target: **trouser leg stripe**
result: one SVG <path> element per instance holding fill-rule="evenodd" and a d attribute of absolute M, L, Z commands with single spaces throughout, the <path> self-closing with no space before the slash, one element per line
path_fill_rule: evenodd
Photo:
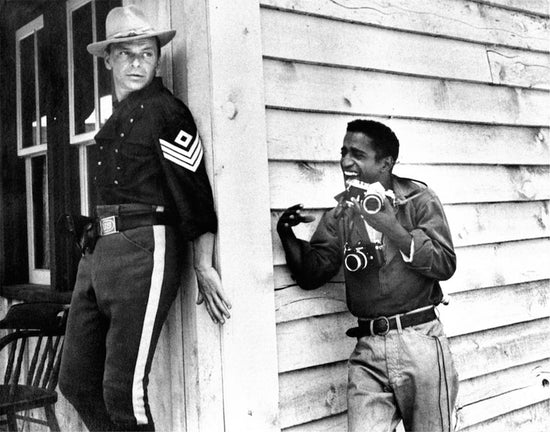
<path fill-rule="evenodd" d="M 150 291 L 145 314 L 134 375 L 133 379 L 132 400 L 135 418 L 138 424 L 147 424 L 148 422 L 145 405 L 145 398 L 144 381 L 147 361 L 161 292 L 164 276 L 165 250 L 165 226 L 153 226 L 154 238 L 154 242 L 153 265 Z"/>

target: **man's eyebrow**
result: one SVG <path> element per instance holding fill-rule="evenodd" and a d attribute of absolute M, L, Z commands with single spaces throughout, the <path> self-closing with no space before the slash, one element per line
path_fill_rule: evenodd
<path fill-rule="evenodd" d="M 132 49 L 132 48 L 145 50 L 146 49 L 152 49 L 154 50 L 156 48 L 154 44 L 136 44 L 126 43 L 123 43 L 115 45 L 116 48 L 123 50 L 128 50 Z"/>

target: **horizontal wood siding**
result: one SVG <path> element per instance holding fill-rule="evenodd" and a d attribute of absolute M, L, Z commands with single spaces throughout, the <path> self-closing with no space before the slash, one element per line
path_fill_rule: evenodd
<path fill-rule="evenodd" d="M 461 380 L 459 425 L 462 430 L 538 430 L 548 419 L 549 391 L 542 386 L 539 372 L 550 368 L 549 333 L 550 270 L 547 261 L 550 250 L 549 202 L 550 72 L 548 1 L 375 0 L 367 3 L 357 0 L 262 0 L 261 18 L 263 41 L 265 92 L 278 353 L 280 425 L 285 432 L 346 431 L 346 360 L 355 343 L 343 334 L 356 321 L 347 310 L 342 273 L 334 277 L 332 282 L 312 292 L 299 289 L 289 272 L 275 227 L 281 212 L 292 204 L 304 202 L 306 212 L 317 219 L 296 229 L 299 238 L 309 239 L 324 211 L 334 206 L 333 196 L 343 189 L 338 153 L 348 121 L 359 118 L 383 121 L 395 131 L 401 144 L 396 174 L 420 179 L 434 189 L 443 202 L 453 234 L 459 265 L 454 278 L 441 284 L 452 301 L 440 310 Z"/>

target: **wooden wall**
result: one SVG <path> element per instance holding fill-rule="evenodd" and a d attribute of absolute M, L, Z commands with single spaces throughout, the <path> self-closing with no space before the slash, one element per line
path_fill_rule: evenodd
<path fill-rule="evenodd" d="M 394 172 L 424 180 L 436 191 L 444 203 L 454 237 L 458 259 L 458 273 L 442 287 L 452 298 L 450 306 L 440 308 L 461 380 L 459 426 L 463 430 L 542 430 L 550 405 L 550 390 L 541 386 L 541 370 L 549 371 L 550 285 L 549 171 L 550 39 L 548 1 L 373 0 L 368 2 L 356 0 L 261 0 L 261 17 L 272 224 L 279 375 L 280 425 L 285 432 L 346 431 L 346 360 L 355 343 L 343 333 L 355 321 L 346 309 L 342 275 L 318 291 L 301 291 L 290 277 L 274 225 L 283 209 L 300 201 L 318 220 L 324 210 L 335 205 L 331 197 L 343 188 L 338 154 L 348 120 L 368 117 L 385 123 L 394 129 L 401 141 L 400 163 Z M 300 237 L 308 239 L 316 223 L 299 228 Z"/>

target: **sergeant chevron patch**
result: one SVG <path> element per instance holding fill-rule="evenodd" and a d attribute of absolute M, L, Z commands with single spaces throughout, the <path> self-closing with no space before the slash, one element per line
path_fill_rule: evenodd
<path fill-rule="evenodd" d="M 182 130 L 180 130 L 173 143 L 160 139 L 159 140 L 164 157 L 174 163 L 193 172 L 196 171 L 203 157 L 203 150 L 200 138 L 197 132 L 194 137 Z"/>

